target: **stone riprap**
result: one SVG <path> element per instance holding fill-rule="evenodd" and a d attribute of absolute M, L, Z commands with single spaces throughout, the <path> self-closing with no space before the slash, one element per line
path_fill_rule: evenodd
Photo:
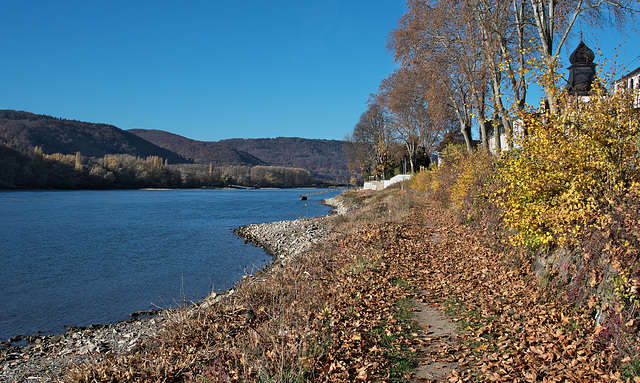
<path fill-rule="evenodd" d="M 14 346 L 5 343 L 0 349 L 0 381 L 9 382 L 35 381 L 42 382 L 62 382 L 65 368 L 86 362 L 99 360 L 107 353 L 115 354 L 132 352 L 138 348 L 148 339 L 154 336 L 159 328 L 166 319 L 162 313 L 152 318 L 140 318 L 109 325 L 96 325 L 80 328 L 70 326 L 65 334 L 49 335 L 45 336 L 35 335 L 24 337 L 29 345 L 22 347 Z"/>
<path fill-rule="evenodd" d="M 327 224 L 325 220 L 319 219 L 301 219 L 292 221 L 283 221 L 270 223 L 249 225 L 237 228 L 234 232 L 248 241 L 260 247 L 264 248 L 266 252 L 274 257 L 276 261 L 287 263 L 290 259 L 298 256 L 309 249 L 313 244 L 319 242 L 327 233 Z"/>

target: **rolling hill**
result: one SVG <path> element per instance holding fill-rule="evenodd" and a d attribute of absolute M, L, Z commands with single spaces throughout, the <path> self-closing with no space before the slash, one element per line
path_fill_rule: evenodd
<path fill-rule="evenodd" d="M 167 149 L 199 164 L 212 164 L 215 166 L 240 165 L 249 166 L 262 165 L 266 165 L 267 163 L 250 154 L 227 145 L 217 142 L 207 142 L 190 139 L 179 135 L 164 131 L 158 130 L 131 129 L 127 131 L 161 147 Z"/>
<path fill-rule="evenodd" d="M 314 175 L 330 179 L 348 180 L 350 176 L 344 151 L 345 142 L 336 140 L 314 139 L 309 139 L 293 137 L 279 137 L 277 138 L 245 139 L 239 138 L 223 140 L 219 142 L 246 152 L 272 165 L 303 168 L 311 171 Z"/>
<path fill-rule="evenodd" d="M 158 156 L 167 159 L 169 163 L 187 163 L 191 161 L 171 151 L 153 144 L 134 134 L 118 128 L 112 125 L 83 122 L 63 119 L 21 111 L 9 110 L 0 110 L 0 144 L 16 151 L 24 155 L 30 156 L 35 146 L 40 146 L 45 154 L 59 153 L 64 154 L 74 154 L 79 151 L 83 156 L 100 158 L 107 154 L 128 154 L 141 157 Z"/>
<path fill-rule="evenodd" d="M 343 141 L 318 139 L 308 139 L 292 137 L 265 138 L 259 139 L 244 139 L 240 138 L 209 142 L 193 140 L 166 131 L 133 129 L 129 131 L 159 146 L 175 152 L 198 163 L 208 164 L 245 165 L 265 165 L 300 168 L 310 171 L 314 177 L 329 180 L 335 180 L 345 182 L 349 180 L 350 174 L 346 164 Z"/>
<path fill-rule="evenodd" d="M 344 152 L 344 142 L 335 140 L 311 139 L 288 137 L 253 139 L 244 139 L 240 138 L 208 142 L 195 140 L 165 131 L 137 129 L 123 130 L 112 125 L 77 121 L 36 114 L 24 111 L 0 110 L 0 147 L 3 147 L 1 160 L 15 164 L 22 163 L 32 155 L 35 146 L 39 146 L 45 154 L 57 153 L 74 155 L 79 151 L 83 157 L 98 159 L 108 154 L 126 154 L 142 158 L 157 156 L 167 160 L 169 164 L 197 163 L 207 165 L 212 164 L 217 167 L 232 166 L 271 166 L 306 169 L 315 178 L 329 181 L 348 182 L 350 174 L 347 168 Z"/>

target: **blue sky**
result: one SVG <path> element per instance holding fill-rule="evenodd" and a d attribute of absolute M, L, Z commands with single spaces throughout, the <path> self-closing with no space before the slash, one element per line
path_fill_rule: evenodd
<path fill-rule="evenodd" d="M 385 46 L 385 37 L 405 11 L 404 0 L 240 1 L 66 1 L 0 0 L 0 34 L 2 41 L 0 108 L 22 110 L 82 121 L 110 123 L 124 129 L 139 128 L 166 130 L 198 140 L 215 140 L 230 138 L 293 136 L 312 138 L 341 139 L 350 132 L 364 110 L 370 93 L 377 91 L 380 80 L 393 70 L 393 61 Z"/>
<path fill-rule="evenodd" d="M 311 138 L 341 139 L 350 132 L 364 110 L 369 94 L 377 91 L 379 84 L 394 68 L 392 57 L 385 48 L 386 37 L 405 11 L 405 0 L 241 1 L 142 1 L 0 0 L 0 34 L 3 42 L 0 63 L 0 108 L 21 110 L 81 121 L 109 123 L 124 129 L 139 128 L 164 130 L 199 140 L 293 136 Z M 616 33 L 601 42 L 585 34 L 587 45 L 617 45 L 621 38 Z M 639 54 L 637 34 L 630 37 L 635 55 Z M 638 59 L 631 67 L 640 66 Z"/>

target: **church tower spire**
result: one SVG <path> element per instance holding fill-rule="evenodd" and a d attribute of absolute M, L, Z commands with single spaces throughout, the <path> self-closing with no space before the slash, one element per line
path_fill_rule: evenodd
<path fill-rule="evenodd" d="M 591 88 L 596 73 L 595 68 L 598 65 L 593 62 L 595 58 L 595 53 L 583 42 L 582 37 L 579 44 L 572 54 L 570 55 L 569 60 L 572 65 L 567 68 L 569 71 L 569 77 L 566 88 L 569 94 L 583 96 L 587 96 Z"/>

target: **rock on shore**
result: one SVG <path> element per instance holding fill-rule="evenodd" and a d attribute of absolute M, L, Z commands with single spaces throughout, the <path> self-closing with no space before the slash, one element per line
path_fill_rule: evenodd
<path fill-rule="evenodd" d="M 84 328 L 70 327 L 65 334 L 50 335 L 46 336 L 35 335 L 24 338 L 29 342 L 29 346 L 21 347 L 5 345 L 0 348 L 0 382 L 21 382 L 26 381 L 49 382 L 63 382 L 64 370 L 71 366 L 101 359 L 104 354 L 131 353 L 148 339 L 154 336 L 165 319 L 162 314 L 153 318 L 141 318 L 109 325 L 94 325 Z"/>
<path fill-rule="evenodd" d="M 266 252 L 275 257 L 277 261 L 285 263 L 290 259 L 298 256 L 307 250 L 315 243 L 321 240 L 327 234 L 326 221 L 319 219 L 301 219 L 292 221 L 284 221 L 261 224 L 254 224 L 237 228 L 234 232 L 248 241 L 265 249 Z"/>
<path fill-rule="evenodd" d="M 351 204 L 353 205 L 346 204 L 344 198 L 340 195 L 334 197 L 323 200 L 323 203 L 328 206 L 333 207 L 331 211 L 332 214 L 341 215 L 345 215 L 358 207 L 356 204 Z"/>

